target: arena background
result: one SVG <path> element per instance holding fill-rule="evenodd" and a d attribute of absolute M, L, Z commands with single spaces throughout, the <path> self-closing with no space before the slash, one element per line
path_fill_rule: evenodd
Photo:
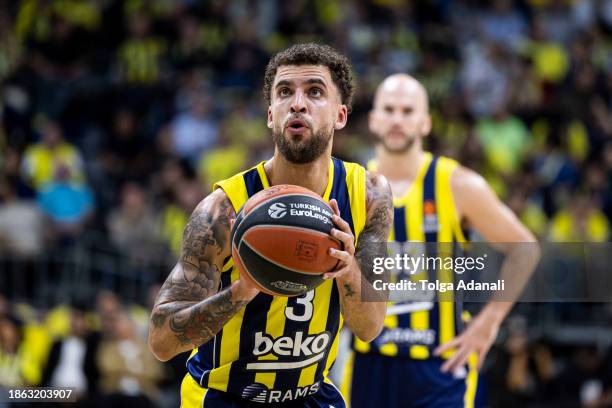
<path fill-rule="evenodd" d="M 484 175 L 504 201 L 541 240 L 561 242 L 609 242 L 612 207 L 612 0 L 526 0 L 522 1 L 432 0 L 191 1 L 151 0 L 26 0 L 0 2 L 0 387 L 59 385 L 66 379 L 53 364 L 54 342 L 70 334 L 88 338 L 86 382 L 78 384 L 83 405 L 177 407 L 179 383 L 184 373 L 184 354 L 165 364 L 156 362 L 146 346 L 147 319 L 153 297 L 177 256 L 185 219 L 214 182 L 271 156 L 272 143 L 264 121 L 266 107 L 260 92 L 265 64 L 272 53 L 296 42 L 315 41 L 329 43 L 351 56 L 357 83 L 356 103 L 347 128 L 335 135 L 334 155 L 362 163 L 372 155 L 373 141 L 366 128 L 374 88 L 388 73 L 409 72 L 423 82 L 430 94 L 434 129 L 426 145 L 436 153 L 450 156 Z M 612 406 L 612 306 L 606 303 L 521 303 L 507 320 L 481 374 L 481 406 L 502 407 Z"/>

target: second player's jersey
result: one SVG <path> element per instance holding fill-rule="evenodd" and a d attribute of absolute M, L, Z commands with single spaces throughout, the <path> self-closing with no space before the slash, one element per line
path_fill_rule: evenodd
<path fill-rule="evenodd" d="M 423 251 L 425 256 L 442 255 L 453 255 L 447 252 L 457 249 L 451 243 L 465 241 L 451 191 L 451 174 L 459 164 L 454 160 L 425 153 L 424 159 L 416 177 L 407 193 L 402 197 L 394 197 L 394 223 L 389 239 L 396 251 L 419 257 Z M 355 351 L 363 353 L 376 353 L 388 356 L 404 355 L 416 359 L 428 359 L 436 346 L 451 340 L 462 327 L 461 312 L 461 303 L 455 301 L 452 290 L 443 294 L 435 292 L 424 293 L 425 297 L 417 301 L 389 303 L 382 333 L 372 343 L 366 343 L 355 338 L 353 344 Z M 442 282 L 453 282 L 453 270 L 441 268 L 437 270 L 421 271 L 411 275 L 395 275 L 395 279 L 411 279 L 417 282 L 421 279 L 438 280 Z M 368 170 L 376 171 L 376 163 L 372 160 L 368 165 Z M 442 357 L 447 357 L 453 352 L 448 352 Z"/>
<path fill-rule="evenodd" d="M 342 325 L 338 290 L 334 280 L 327 280 L 315 289 L 301 296 L 288 298 L 260 293 L 243 309 L 232 318 L 214 338 L 193 351 L 187 364 L 188 372 L 201 386 L 229 393 L 251 401 L 264 403 L 289 401 L 316 393 L 322 381 L 326 381 L 327 374 L 336 357 L 338 345 L 338 334 Z M 327 201 L 333 198 L 337 200 L 342 218 L 348 222 L 357 240 L 365 224 L 366 213 L 365 168 L 333 158 L 330 162 L 328 184 L 323 198 Z M 215 188 L 223 188 L 237 213 L 249 198 L 269 185 L 262 162 L 252 169 L 215 184 Z M 220 289 L 228 287 L 240 277 L 230 257 L 222 268 Z"/>

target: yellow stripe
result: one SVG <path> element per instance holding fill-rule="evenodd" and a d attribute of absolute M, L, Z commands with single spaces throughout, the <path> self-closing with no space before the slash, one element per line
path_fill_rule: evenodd
<path fill-rule="evenodd" d="M 323 374 L 324 377 L 327 377 L 329 371 L 337 356 L 338 352 L 338 345 L 340 337 L 340 332 L 343 326 L 343 318 L 340 312 L 339 319 L 339 325 L 327 359 L 325 368 Z"/>
<path fill-rule="evenodd" d="M 371 346 L 370 343 L 367 343 L 361 340 L 355 336 L 354 339 L 354 347 L 357 352 L 363 353 L 367 353 L 371 350 Z"/>
<path fill-rule="evenodd" d="M 282 336 L 284 332 L 284 327 L 286 319 L 284 311 L 287 305 L 288 297 L 283 297 L 275 296 L 272 301 L 270 308 L 267 314 L 266 329 L 266 333 L 274 339 Z M 270 389 L 274 388 L 276 372 L 258 372 L 255 376 L 255 383 L 260 383 L 265 385 Z M 259 360 L 278 360 L 278 357 L 271 353 L 264 356 L 259 357 Z"/>
<path fill-rule="evenodd" d="M 325 332 L 328 316 L 332 288 L 335 283 L 333 280 L 327 280 L 315 289 L 315 293 L 313 301 L 313 316 L 310 321 L 308 333 L 311 335 Z M 298 387 L 304 387 L 314 383 L 316 371 L 318 366 L 322 362 L 319 362 L 301 370 Z"/>
<path fill-rule="evenodd" d="M 454 167 L 453 162 L 444 158 L 439 158 L 436 170 L 436 204 L 439 223 L 438 242 L 443 243 L 439 246 L 439 255 L 442 257 L 448 257 L 452 256 L 452 247 L 449 243 L 453 241 L 453 229 L 452 225 L 454 217 L 455 211 L 453 207 L 452 194 L 450 183 L 450 175 Z M 443 344 L 449 341 L 455 336 L 454 291 L 450 290 L 443 293 L 439 293 L 439 321 L 440 323 L 439 334 L 440 343 Z M 453 271 L 443 267 L 439 269 L 438 278 L 441 282 L 453 282 Z M 453 349 L 445 352 L 441 357 L 448 358 L 456 351 Z"/>
<path fill-rule="evenodd" d="M 183 379 L 180 390 L 181 400 L 180 408 L 204 408 L 203 401 L 208 390 L 208 389 L 201 387 L 192 377 L 188 372 Z"/>
<path fill-rule="evenodd" d="M 355 233 L 355 244 L 357 244 L 359 237 L 365 226 L 367 213 L 366 210 L 366 173 L 364 168 L 358 164 L 343 162 L 346 172 L 346 183 L 349 195 L 349 198 Z"/>
<path fill-rule="evenodd" d="M 330 159 L 329 167 L 328 172 L 328 183 L 325 191 L 323 195 L 323 199 L 326 201 L 330 201 L 330 196 L 333 184 L 334 176 L 334 164 L 332 159 Z"/>
<path fill-rule="evenodd" d="M 248 199 L 248 194 L 243 176 L 247 172 L 251 170 L 247 170 L 236 175 L 228 179 L 216 182 L 213 186 L 213 190 L 220 188 L 222 188 L 230 200 L 235 211 L 238 212 L 242 206 Z"/>
<path fill-rule="evenodd" d="M 379 347 L 380 353 L 386 356 L 396 356 L 398 353 L 398 348 L 396 344 L 392 342 L 383 345 Z M 395 314 L 393 315 L 386 315 L 384 322 L 384 326 L 389 329 L 393 329 L 397 328 L 398 324 L 398 318 Z"/>
<path fill-rule="evenodd" d="M 231 366 L 232 362 L 238 359 L 240 343 L 240 332 L 244 315 L 245 308 L 242 308 L 233 318 L 229 320 L 223 328 L 220 349 L 220 366 L 210 371 L 208 383 L 208 387 L 216 389 L 225 392 L 227 391 Z M 236 267 L 231 271 L 231 283 L 239 279 L 239 273 Z"/>
<path fill-rule="evenodd" d="M 258 174 L 262 183 L 263 189 L 266 189 L 270 187 L 270 184 L 267 178 L 267 176 L 265 172 L 264 163 L 266 162 L 261 162 L 256 166 Z"/>
<path fill-rule="evenodd" d="M 475 399 L 477 388 L 478 378 L 477 363 L 478 357 L 477 353 L 472 353 L 468 359 L 468 374 L 466 378 L 466 391 L 464 395 L 464 408 L 474 408 Z"/>
<path fill-rule="evenodd" d="M 348 358 L 344 371 L 342 382 L 340 389 L 342 395 L 347 403 L 347 408 L 350 408 L 350 401 L 351 389 L 353 373 L 355 354 L 354 352 L 351 352 Z"/>

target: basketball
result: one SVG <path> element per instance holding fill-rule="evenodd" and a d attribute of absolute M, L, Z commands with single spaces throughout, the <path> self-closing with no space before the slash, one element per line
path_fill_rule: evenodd
<path fill-rule="evenodd" d="M 333 224 L 332 219 L 333 211 L 322 198 L 306 188 L 292 185 L 277 185 L 259 192 L 248 200 L 238 214 L 232 232 L 232 256 L 242 278 L 250 280 L 264 293 L 280 296 L 297 296 L 315 288 L 324 281 L 322 275 L 333 270 L 339 261 L 328 254 L 329 248 L 341 249 L 341 243 L 330 235 Z"/>

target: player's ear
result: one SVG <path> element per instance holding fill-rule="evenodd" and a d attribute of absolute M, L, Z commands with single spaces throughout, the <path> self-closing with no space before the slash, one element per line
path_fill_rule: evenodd
<path fill-rule="evenodd" d="M 274 128 L 273 127 L 273 117 L 272 112 L 271 105 L 268 106 L 267 117 L 267 127 L 270 129 Z"/>
<path fill-rule="evenodd" d="M 347 122 L 348 118 L 348 109 L 346 105 L 342 104 L 339 107 L 337 116 L 336 121 L 334 127 L 335 130 L 340 130 L 344 128 Z"/>
<path fill-rule="evenodd" d="M 376 132 L 375 121 L 375 116 L 376 114 L 374 110 L 373 109 L 369 111 L 368 116 L 368 128 L 370 132 L 370 133 L 374 134 L 378 133 Z"/>
<path fill-rule="evenodd" d="M 421 133 L 424 137 L 429 135 L 431 131 L 432 127 L 432 120 L 430 115 L 427 115 L 427 116 L 422 125 L 421 129 Z"/>

